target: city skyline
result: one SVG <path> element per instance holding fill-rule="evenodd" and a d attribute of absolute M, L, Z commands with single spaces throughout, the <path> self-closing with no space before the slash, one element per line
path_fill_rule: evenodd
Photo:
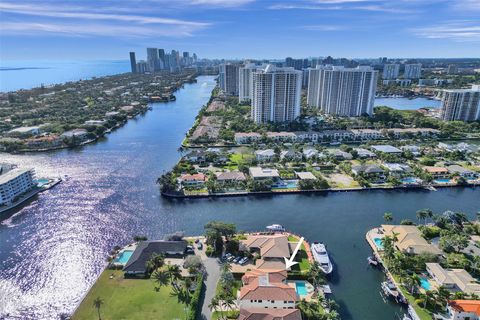
<path fill-rule="evenodd" d="M 282 59 L 288 56 L 295 57 L 333 56 L 351 58 L 400 57 L 422 58 L 441 57 L 474 57 L 480 50 L 480 25 L 477 18 L 480 13 L 480 4 L 473 0 L 450 1 L 444 0 L 410 1 L 404 0 L 393 3 L 382 0 L 306 0 L 291 2 L 279 0 L 184 0 L 173 3 L 163 0 L 135 1 L 131 2 L 93 1 L 50 1 L 39 3 L 28 1 L 5 1 L 0 4 L 2 18 L 0 35 L 1 41 L 0 58 L 5 60 L 74 59 L 125 59 L 125 52 L 131 51 L 142 52 L 144 47 L 175 48 L 180 51 L 196 52 L 200 57 L 235 59 Z"/>

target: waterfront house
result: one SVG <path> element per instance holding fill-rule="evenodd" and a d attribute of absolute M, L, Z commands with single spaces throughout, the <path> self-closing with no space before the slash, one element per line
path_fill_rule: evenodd
<path fill-rule="evenodd" d="M 465 168 L 459 165 L 451 165 L 447 167 L 447 168 L 450 174 L 454 174 L 462 177 L 467 179 L 469 178 L 474 179 L 478 177 L 478 173 L 475 172 Z"/>
<path fill-rule="evenodd" d="M 306 171 L 308 172 L 295 172 L 296 175 L 299 180 L 317 180 L 317 179 L 313 174 L 313 173 Z"/>
<path fill-rule="evenodd" d="M 33 137 L 26 139 L 25 140 L 25 146 L 30 149 L 41 149 L 56 148 L 61 146 L 63 142 L 58 135 L 41 135 L 41 136 Z"/>
<path fill-rule="evenodd" d="M 249 132 L 251 133 L 235 133 L 234 138 L 235 142 L 238 144 L 246 144 L 259 141 L 262 137 L 261 134 L 253 132 Z"/>
<path fill-rule="evenodd" d="M 428 128 L 395 128 L 393 129 L 387 129 L 387 132 L 391 135 L 396 139 L 412 137 L 435 137 L 439 135 L 440 131 L 436 129 Z"/>
<path fill-rule="evenodd" d="M 397 239 L 395 246 L 397 250 L 404 252 L 408 254 L 414 254 L 429 253 L 437 255 L 441 255 L 442 251 L 436 247 L 429 243 L 424 239 L 420 230 L 416 226 L 404 225 L 382 225 L 383 232 L 385 236 L 393 237 L 395 235 Z"/>
<path fill-rule="evenodd" d="M 275 155 L 275 153 L 273 149 L 268 149 L 264 150 L 259 150 L 255 151 L 255 156 L 258 162 L 264 162 L 271 161 Z"/>
<path fill-rule="evenodd" d="M 449 317 L 444 319 L 448 320 L 480 320 L 480 300 L 452 300 L 448 302 L 447 309 Z"/>
<path fill-rule="evenodd" d="M 247 181 L 245 176 L 242 172 L 236 171 L 232 171 L 230 172 L 219 172 L 215 173 L 217 182 L 222 183 L 241 182 Z"/>
<path fill-rule="evenodd" d="M 83 140 L 87 138 L 88 133 L 86 129 L 81 129 L 79 128 L 71 130 L 63 132 L 60 137 L 63 139 L 71 140 L 76 139 Z"/>
<path fill-rule="evenodd" d="M 238 320 L 300 320 L 302 319 L 300 310 L 296 309 L 282 309 L 260 308 L 240 308 L 240 312 Z"/>
<path fill-rule="evenodd" d="M 425 172 L 429 174 L 435 179 L 444 178 L 448 178 L 449 174 L 449 173 L 448 169 L 444 167 L 428 166 L 424 166 L 423 168 Z"/>
<path fill-rule="evenodd" d="M 8 135 L 14 137 L 26 137 L 38 135 L 40 134 L 40 127 L 36 126 L 32 126 L 28 127 L 21 127 L 15 128 L 9 131 L 8 130 Z"/>
<path fill-rule="evenodd" d="M 295 132 L 296 137 L 296 141 L 317 143 L 319 138 L 319 134 L 318 132 L 310 131 L 302 131 L 300 132 Z"/>
<path fill-rule="evenodd" d="M 192 163 L 202 163 L 206 161 L 206 155 L 204 151 L 200 150 L 196 150 L 189 153 L 184 156 L 184 159 Z"/>
<path fill-rule="evenodd" d="M 369 178 L 369 179 L 373 179 L 377 181 L 378 182 L 382 182 L 385 178 L 384 173 L 385 173 L 383 169 L 379 166 L 374 164 L 363 164 L 365 165 L 360 165 L 352 166 L 352 173 L 357 176 L 359 175 L 363 175 Z"/>
<path fill-rule="evenodd" d="M 250 167 L 249 170 L 249 175 L 255 180 L 265 180 L 270 179 L 275 180 L 279 178 L 280 177 L 279 173 L 277 169 L 264 168 L 258 167 Z"/>
<path fill-rule="evenodd" d="M 183 240 L 177 241 L 170 241 L 156 240 L 154 241 L 143 241 L 138 244 L 135 250 L 123 269 L 126 274 L 133 275 L 144 275 L 146 271 L 146 267 L 147 261 L 151 258 L 152 254 L 158 254 L 170 258 L 184 258 L 185 252 L 187 246 L 187 242 Z"/>
<path fill-rule="evenodd" d="M 406 164 L 396 163 L 384 163 L 383 166 L 387 168 L 389 172 L 390 175 L 398 178 L 412 173 L 412 168 Z"/>
<path fill-rule="evenodd" d="M 104 124 L 105 124 L 106 121 L 104 120 L 88 120 L 84 122 L 85 125 L 90 126 L 100 126 Z"/>
<path fill-rule="evenodd" d="M 398 155 L 402 153 L 402 150 L 390 145 L 372 145 L 371 148 L 375 151 L 380 153 L 397 154 L 399 154 Z"/>
<path fill-rule="evenodd" d="M 182 174 L 179 179 L 180 183 L 186 186 L 197 186 L 202 185 L 207 181 L 207 177 L 202 173 L 198 173 L 194 174 Z"/>
<path fill-rule="evenodd" d="M 254 254 L 258 254 L 262 258 L 257 259 L 255 264 L 257 269 L 281 270 L 285 270 L 285 265 L 284 258 L 289 258 L 291 255 L 291 249 L 287 235 L 276 234 L 272 235 L 249 235 L 246 240 L 240 240 L 240 251 L 247 251 Z"/>
<path fill-rule="evenodd" d="M 376 156 L 376 154 L 366 149 L 362 148 L 355 148 L 354 151 L 357 152 L 358 158 L 363 159 L 371 158 L 375 158 Z"/>
<path fill-rule="evenodd" d="M 469 294 L 473 294 L 480 295 L 480 285 L 466 270 L 462 269 L 444 269 L 440 264 L 436 263 L 426 263 L 426 269 L 431 278 L 437 282 L 440 286 L 444 286 L 448 290 L 452 292 L 463 292 Z"/>
<path fill-rule="evenodd" d="M 287 275 L 287 271 L 283 269 L 284 270 L 263 270 L 265 271 L 258 270 L 248 271 L 242 278 L 242 286 L 238 293 L 238 303 L 240 308 L 252 308 L 275 309 L 294 309 L 298 298 L 295 288 L 294 288 L 286 283 Z"/>

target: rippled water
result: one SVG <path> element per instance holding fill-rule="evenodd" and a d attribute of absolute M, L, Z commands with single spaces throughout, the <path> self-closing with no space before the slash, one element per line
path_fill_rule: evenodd
<path fill-rule="evenodd" d="M 13 155 L 0 154 L 0 161 L 8 161 L 36 168 L 39 176 L 68 176 L 63 183 L 42 194 L 19 212 L 9 217 L 3 217 L 0 227 L 0 314 L 9 319 L 58 319 L 61 314 L 73 311 L 105 265 L 105 258 L 113 246 L 129 243 L 134 235 L 144 234 L 151 238 L 160 238 L 167 233 L 183 229 L 187 234 L 200 234 L 206 221 L 214 219 L 235 222 L 241 230 L 257 230 L 273 223 L 279 223 L 313 241 L 326 241 L 335 263 L 336 271 L 332 279 L 332 287 L 336 297 L 342 306 L 342 319 L 393 319 L 394 314 L 400 311 L 397 306 L 382 302 L 379 292 L 382 274 L 367 268 L 365 259 L 371 252 L 363 237 L 368 229 L 381 223 L 383 212 L 392 210 L 397 222 L 406 217 L 415 220 L 415 210 L 428 206 L 438 212 L 447 209 L 462 210 L 470 214 L 479 210 L 479 189 L 454 189 L 435 192 L 394 192 L 340 193 L 325 195 L 285 195 L 273 197 L 251 197 L 193 200 L 171 200 L 160 198 L 155 180 L 163 171 L 171 168 L 179 157 L 177 149 L 201 106 L 206 102 L 215 83 L 213 77 L 200 77 L 198 83 L 189 85 L 176 93 L 177 101 L 166 104 L 154 104 L 152 110 L 109 135 L 103 141 L 78 149 L 39 154 Z"/>

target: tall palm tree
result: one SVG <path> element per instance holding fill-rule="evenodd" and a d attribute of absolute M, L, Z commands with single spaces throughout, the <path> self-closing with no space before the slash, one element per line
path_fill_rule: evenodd
<path fill-rule="evenodd" d="M 210 305 L 209 303 L 208 307 L 212 312 L 218 311 L 217 310 L 220 306 L 220 305 L 219 301 L 217 297 L 213 297 L 211 300 Z"/>
<path fill-rule="evenodd" d="M 93 307 L 96 308 L 98 315 L 98 319 L 101 320 L 101 316 L 100 311 L 101 306 L 104 304 L 104 300 L 102 298 L 98 297 L 94 299 L 93 303 Z"/>
<path fill-rule="evenodd" d="M 421 284 L 420 279 L 420 278 L 417 274 L 413 274 L 412 276 L 406 278 L 405 281 L 405 285 L 408 289 L 411 295 L 413 295 L 415 288 Z"/>
<path fill-rule="evenodd" d="M 158 286 L 158 290 L 163 286 L 167 286 L 169 282 L 169 276 L 167 272 L 165 271 L 160 270 L 156 270 L 152 275 L 153 278 L 155 282 Z"/>
<path fill-rule="evenodd" d="M 174 290 L 178 291 L 179 289 L 179 287 L 177 281 L 182 278 L 181 273 L 181 271 L 178 265 L 168 265 L 167 268 L 167 274 L 169 275 L 170 281 Z"/>

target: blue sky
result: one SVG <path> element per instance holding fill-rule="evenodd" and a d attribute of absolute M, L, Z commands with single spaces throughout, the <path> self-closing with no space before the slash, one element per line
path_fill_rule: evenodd
<path fill-rule="evenodd" d="M 480 0 L 298 0 L 294 1 L 274 0 L 49 0 L 40 1 L 0 0 L 0 58 L 5 60 L 74 59 L 126 59 L 130 50 L 136 51 L 138 58 L 144 58 L 146 46 L 195 52 L 201 57 L 216 58 L 273 58 L 319 56 L 354 57 L 480 57 Z"/>

